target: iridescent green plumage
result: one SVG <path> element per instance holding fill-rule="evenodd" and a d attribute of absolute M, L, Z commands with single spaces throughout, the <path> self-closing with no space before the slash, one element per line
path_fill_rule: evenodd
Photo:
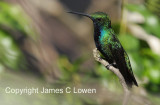
<path fill-rule="evenodd" d="M 97 48 L 102 54 L 109 63 L 112 64 L 116 63 L 115 67 L 117 67 L 120 71 L 124 78 L 126 83 L 127 83 L 128 87 L 131 87 L 134 83 L 137 87 L 138 85 L 132 71 L 129 58 L 115 34 L 111 26 L 111 22 L 108 15 L 102 12 L 97 12 L 90 15 L 82 14 L 83 13 L 69 12 L 72 13 L 77 14 L 89 17 L 93 22 L 94 24 L 94 40 Z"/>

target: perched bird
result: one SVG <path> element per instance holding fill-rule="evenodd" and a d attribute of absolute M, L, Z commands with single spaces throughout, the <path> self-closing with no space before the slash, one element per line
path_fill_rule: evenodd
<path fill-rule="evenodd" d="M 122 46 L 120 42 L 116 36 L 114 31 L 111 26 L 111 21 L 109 17 L 106 13 L 100 12 L 96 12 L 90 15 L 76 12 L 67 12 L 69 13 L 76 14 L 88 17 L 89 18 L 93 21 L 94 27 L 94 40 L 97 48 L 102 54 L 105 58 L 104 59 L 109 62 L 110 65 L 107 66 L 107 68 L 112 65 L 120 70 L 120 72 L 124 78 L 126 83 L 128 87 L 132 87 L 132 85 L 134 85 L 138 86 L 138 85 L 132 71 L 132 69 L 129 58 L 126 52 Z"/>

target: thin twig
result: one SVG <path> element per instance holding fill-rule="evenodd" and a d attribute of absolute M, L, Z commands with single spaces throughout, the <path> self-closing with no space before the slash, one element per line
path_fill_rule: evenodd
<path fill-rule="evenodd" d="M 109 70 L 113 72 L 119 79 L 121 85 L 122 85 L 124 92 L 124 94 L 123 105 L 127 105 L 129 98 L 130 94 L 130 90 L 129 90 L 125 81 L 122 75 L 118 69 L 112 66 L 109 66 Z M 96 61 L 100 62 L 102 64 L 106 67 L 106 66 L 110 64 L 105 60 L 101 58 L 98 50 L 97 49 L 96 47 L 94 50 L 93 48 L 93 55 Z"/>

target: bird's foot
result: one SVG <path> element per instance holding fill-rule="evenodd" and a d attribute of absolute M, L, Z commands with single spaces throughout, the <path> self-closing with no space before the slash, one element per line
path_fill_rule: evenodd
<path fill-rule="evenodd" d="M 115 63 L 109 64 L 105 67 L 108 69 L 109 69 L 111 65 L 112 66 L 116 67 L 116 63 L 114 62 Z"/>
<path fill-rule="evenodd" d="M 107 69 L 111 68 L 109 67 L 112 66 L 112 64 L 108 64 L 106 67 Z"/>

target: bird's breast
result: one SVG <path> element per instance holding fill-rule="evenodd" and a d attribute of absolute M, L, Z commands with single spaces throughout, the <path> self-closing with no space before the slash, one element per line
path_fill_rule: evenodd
<path fill-rule="evenodd" d="M 98 40 L 99 38 L 99 42 L 101 45 L 105 45 L 109 44 L 110 40 L 111 42 L 111 36 L 109 35 L 109 31 L 107 30 L 101 30 L 100 33 L 99 37 Z"/>
<path fill-rule="evenodd" d="M 109 35 L 109 30 L 102 30 L 104 29 L 97 31 L 93 34 L 95 34 L 94 37 L 95 42 L 96 46 L 101 53 L 105 56 L 105 55 L 108 56 L 112 56 L 110 51 L 109 44 L 110 43 L 112 38 L 110 37 L 113 37 Z"/>

